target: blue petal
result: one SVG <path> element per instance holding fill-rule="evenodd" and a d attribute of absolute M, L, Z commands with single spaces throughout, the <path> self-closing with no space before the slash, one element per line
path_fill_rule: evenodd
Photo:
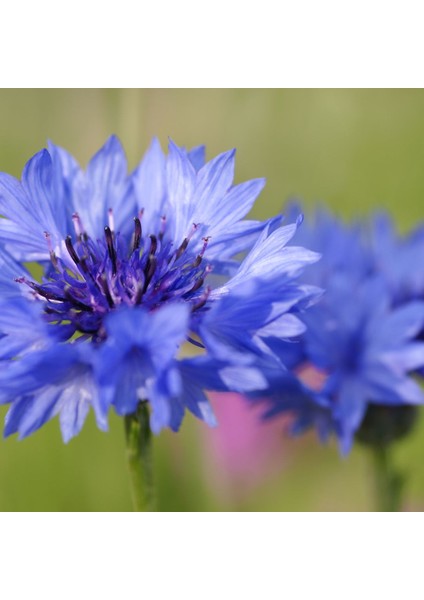
<path fill-rule="evenodd" d="M 57 247 L 66 236 L 67 214 L 68 207 L 66 203 L 54 187 L 54 167 L 50 156 L 46 149 L 38 153 L 26 164 L 22 176 L 22 183 L 5 174 L 0 174 L 0 212 L 6 217 L 11 220 L 12 224 L 1 223 L 0 232 L 0 237 L 7 245 L 7 249 L 17 258 L 21 260 L 44 260 L 50 258 L 45 236 L 45 231 L 50 234 L 53 247 Z M 19 230 L 22 237 L 17 236 Z"/>
<path fill-rule="evenodd" d="M 181 374 L 182 382 L 181 402 L 198 418 L 202 420 L 210 427 L 215 427 L 217 423 L 215 415 L 207 397 L 204 392 L 205 389 L 210 390 L 226 390 L 225 385 L 219 375 L 219 368 L 217 364 L 205 357 L 198 357 L 193 359 L 186 359 L 180 362 L 179 369 Z"/>
<path fill-rule="evenodd" d="M 236 365 L 238 366 L 225 366 L 219 370 L 219 375 L 222 380 L 229 390 L 241 393 L 267 389 L 268 385 L 267 381 L 261 370 L 254 367 Z"/>
<path fill-rule="evenodd" d="M 210 206 L 212 212 L 208 220 L 211 224 L 209 233 L 215 240 L 218 244 L 220 233 L 227 230 L 229 226 L 234 224 L 246 216 L 253 206 L 257 198 L 265 186 L 265 179 L 257 179 L 242 183 L 231 188 L 228 191 L 223 197 L 221 202 Z"/>
<path fill-rule="evenodd" d="M 94 156 L 89 162 L 86 172 L 75 182 L 74 193 L 74 206 L 81 219 L 83 226 L 91 238 L 96 239 L 103 237 L 104 228 L 108 223 L 108 210 L 113 209 L 116 230 L 123 233 L 131 229 L 131 220 L 137 211 L 130 192 L 130 180 L 127 174 L 127 163 L 124 151 L 120 142 L 116 136 L 111 136 L 105 144 Z"/>
<path fill-rule="evenodd" d="M 218 222 L 218 215 L 221 205 L 225 203 L 226 196 L 229 189 L 232 184 L 234 176 L 235 150 L 221 154 L 204 165 L 197 174 L 195 191 L 193 201 L 193 218 L 194 222 L 203 223 L 207 224 L 212 230 L 211 225 Z"/>
<path fill-rule="evenodd" d="M 67 441 L 81 429 L 90 405 L 95 409 L 97 424 L 102 430 L 107 428 L 106 412 L 101 410 L 97 397 L 97 391 L 92 377 L 91 358 L 92 348 L 78 345 L 62 344 L 51 346 L 24 356 L 18 361 L 10 363 L 7 371 L 1 371 L 1 388 L 12 404 L 6 429 L 6 435 L 18 431 L 21 438 L 31 434 L 59 412 L 64 441 Z"/>
<path fill-rule="evenodd" d="M 170 386 L 171 378 L 170 371 L 174 370 L 174 360 L 180 345 L 186 338 L 188 331 L 189 306 L 181 303 L 164 306 L 153 313 L 142 308 L 136 309 L 124 308 L 111 312 L 105 321 L 105 325 L 108 337 L 97 354 L 95 367 L 101 391 L 102 402 L 105 409 L 113 402 L 119 415 L 128 414 L 134 412 L 140 400 L 150 400 L 154 408 L 152 420 L 156 431 L 168 424 L 172 414 L 164 389 L 166 381 Z M 170 389 L 169 394 L 175 394 L 175 390 Z"/>
<path fill-rule="evenodd" d="M 236 255 L 250 248 L 257 242 L 259 237 L 264 230 L 270 231 L 281 225 L 282 217 L 283 216 L 279 215 L 263 222 L 262 221 L 242 220 L 230 226 L 225 230 L 217 230 L 216 234 L 210 240 L 208 246 L 208 258 L 213 261 L 213 264 L 219 267 L 222 260 Z"/>
<path fill-rule="evenodd" d="M 169 427 L 174 431 L 178 431 L 184 415 L 184 407 L 180 400 L 181 390 L 181 377 L 176 367 L 171 367 L 157 378 L 156 382 L 148 388 L 147 393 L 152 409 L 150 420 L 150 425 L 154 433 L 157 434 L 165 427 Z"/>
<path fill-rule="evenodd" d="M 188 158 L 197 172 L 204 166 L 206 158 L 206 150 L 204 145 L 200 145 L 193 148 L 188 152 Z"/>
<path fill-rule="evenodd" d="M 56 414 L 58 409 L 58 400 L 60 396 L 60 391 L 56 388 L 47 388 L 31 398 L 31 402 L 27 404 L 24 411 L 20 411 L 20 418 L 13 417 L 13 421 L 17 424 L 17 430 L 19 433 L 19 439 L 23 439 L 36 431 Z"/>
<path fill-rule="evenodd" d="M 419 404 L 424 404 L 424 393 L 420 386 L 412 379 L 404 375 L 400 375 L 382 366 L 375 365 L 374 367 L 367 367 L 364 378 L 367 384 L 368 392 L 370 401 L 387 404 L 400 404 L 404 403 Z"/>
<path fill-rule="evenodd" d="M 149 352 L 152 362 L 159 368 L 172 360 L 180 344 L 185 340 L 188 330 L 189 307 L 183 303 L 176 303 L 163 306 L 155 312 L 151 313 L 144 309 L 135 309 L 125 308 L 111 312 L 105 321 L 105 325 L 110 341 L 105 344 L 114 351 L 116 347 L 121 348 L 126 351 L 134 347 L 144 348 Z"/>
<path fill-rule="evenodd" d="M 28 410 L 30 410 L 34 402 L 34 398 L 30 396 L 26 396 L 16 399 L 15 401 L 11 406 L 5 418 L 4 437 L 7 437 L 17 432 L 19 428 L 20 423 L 23 418 Z"/>
<path fill-rule="evenodd" d="M 0 295 L 3 301 L 8 298 L 20 297 L 26 293 L 26 287 L 16 282 L 16 279 L 20 277 L 28 277 L 29 275 L 27 270 L 22 265 L 17 262 L 0 246 Z M 1 224 L 2 219 L 0 221 Z"/>
<path fill-rule="evenodd" d="M 66 443 L 80 432 L 88 414 L 90 407 L 90 401 L 82 394 L 81 390 L 74 389 L 72 394 L 67 390 L 62 394 L 59 420 L 63 439 L 65 443 Z"/>
<path fill-rule="evenodd" d="M 0 333 L 4 336 L 0 341 L 0 358 L 15 358 L 22 352 L 29 352 L 35 348 L 39 349 L 51 342 L 45 322 L 42 316 L 42 307 L 40 304 L 22 297 L 10 295 L 10 299 L 0 302 Z"/>
<path fill-rule="evenodd" d="M 367 391 L 363 383 L 354 378 L 346 378 L 343 383 L 338 392 L 337 402 L 333 411 L 333 415 L 343 433 L 344 442 L 345 446 L 347 439 L 353 440 L 354 434 L 361 423 L 365 413 L 368 399 L 366 395 Z"/>
<path fill-rule="evenodd" d="M 166 211 L 164 204 L 166 197 L 166 162 L 164 154 L 157 138 L 153 138 L 151 145 L 145 154 L 140 164 L 132 175 L 132 180 L 137 206 L 139 210 L 143 210 L 143 226 L 147 232 L 152 233 L 156 232 L 159 225 L 161 216 L 166 215 Z"/>
<path fill-rule="evenodd" d="M 172 223 L 169 223 L 171 238 L 180 243 L 188 234 L 191 226 L 193 222 L 192 217 L 194 211 L 193 198 L 193 193 L 195 188 L 196 176 L 195 170 L 185 152 L 177 146 L 170 139 L 169 146 L 169 153 L 166 168 L 166 173 L 168 196 L 168 201 L 172 216 Z"/>
<path fill-rule="evenodd" d="M 292 314 L 285 314 L 279 317 L 278 317 L 258 330 L 257 335 L 264 337 L 269 337 L 274 336 L 284 338 L 296 337 L 305 332 L 306 328 L 303 322 L 299 318 Z"/>
<path fill-rule="evenodd" d="M 374 345 L 380 348 L 388 349 L 393 348 L 405 341 L 413 338 L 424 328 L 424 302 L 411 302 L 404 306 L 395 310 L 387 316 L 375 337 Z"/>
<path fill-rule="evenodd" d="M 412 342 L 397 349 L 381 353 L 379 357 L 379 361 L 388 367 L 391 371 L 400 375 L 416 370 L 424 366 L 424 343 L 420 342 Z"/>
<path fill-rule="evenodd" d="M 286 247 L 287 242 L 292 238 L 297 228 L 297 225 L 290 225 L 279 228 L 268 236 L 265 230 L 255 245 L 241 265 L 240 269 L 233 279 L 227 285 L 227 287 L 232 287 L 244 280 L 247 280 L 253 277 L 257 277 L 262 279 L 273 278 L 284 275 L 288 275 L 292 276 L 299 272 L 306 266 L 319 260 L 320 256 L 316 253 L 299 247 Z"/>

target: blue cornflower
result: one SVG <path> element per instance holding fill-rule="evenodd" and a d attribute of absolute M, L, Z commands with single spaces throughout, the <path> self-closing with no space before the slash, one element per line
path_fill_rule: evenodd
<path fill-rule="evenodd" d="M 293 431 L 298 433 L 312 426 L 316 428 L 321 439 L 325 440 L 333 432 L 337 436 L 343 453 L 348 452 L 370 405 L 391 406 L 420 404 L 424 402 L 424 393 L 412 377 L 413 372 L 424 365 L 424 343 L 415 340 L 424 325 L 424 301 L 414 301 L 396 304 L 390 287 L 384 275 L 376 269 L 372 248 L 359 225 L 347 226 L 320 209 L 315 219 L 299 232 L 301 242 L 322 253 L 322 260 L 302 276 L 303 282 L 323 286 L 326 290 L 320 301 L 301 316 L 306 328 L 294 344 L 275 336 L 266 341 L 276 360 L 261 364 L 262 371 L 269 381 L 267 417 L 271 417 L 280 412 L 289 412 L 294 415 Z"/>
<path fill-rule="evenodd" d="M 360 280 L 374 271 L 375 259 L 370 249 L 370 244 L 365 234 L 364 223 L 357 221 L 346 224 L 324 207 L 318 206 L 314 212 L 313 216 L 304 220 L 302 227 L 297 230 L 294 240 L 299 245 L 306 245 L 322 255 L 322 259 L 306 274 L 305 281 L 324 287 L 332 278 L 335 273 L 348 271 L 352 280 Z M 291 202 L 287 205 L 285 213 L 288 222 L 293 221 L 302 213 L 301 205 L 295 202 Z"/>
<path fill-rule="evenodd" d="M 91 406 L 94 410 L 99 428 L 106 429 L 108 410 L 112 405 L 119 415 L 133 414 L 141 400 L 148 400 L 152 408 L 151 427 L 156 432 L 166 426 L 178 430 L 186 408 L 212 426 L 216 422 L 204 392 L 208 389 L 242 391 L 264 388 L 268 382 L 251 362 L 233 348 L 253 349 L 259 355 L 272 330 L 289 339 L 303 328 L 295 315 L 317 296 L 317 289 L 296 282 L 304 267 L 318 258 L 316 252 L 286 246 L 300 223 L 281 227 L 281 215 L 264 223 L 244 219 L 265 184 L 262 178 L 233 186 L 234 151 L 226 152 L 205 164 L 203 146 L 189 152 L 170 141 L 167 157 L 155 139 L 137 169 L 128 175 L 124 152 L 117 138 L 112 137 L 83 170 L 67 152 L 52 144 L 29 160 L 19 181 L 9 175 L 0 173 L 0 225 L 0 260 L 5 265 L 0 274 L 0 358 L 3 367 L 0 373 L 1 401 L 12 403 L 6 421 L 5 435 L 17 432 L 23 438 L 58 414 L 65 441 L 79 432 Z M 43 268 L 42 281 L 34 280 L 22 264 L 37 260 Z M 181 348 L 188 340 L 201 355 L 181 359 Z"/>
<path fill-rule="evenodd" d="M 405 235 L 399 235 L 392 220 L 388 214 L 380 212 L 372 218 L 365 228 L 365 241 L 371 249 L 370 255 L 373 261 L 372 267 L 374 271 L 382 275 L 387 283 L 395 305 L 399 306 L 410 300 L 424 299 L 424 280 L 421 269 L 416 267 L 424 263 L 424 230 L 422 225 Z"/>

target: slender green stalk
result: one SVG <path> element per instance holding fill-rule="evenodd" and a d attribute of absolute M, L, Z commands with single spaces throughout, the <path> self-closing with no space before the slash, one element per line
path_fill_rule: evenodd
<path fill-rule="evenodd" d="M 152 436 L 149 421 L 149 413 L 147 401 L 140 402 L 136 412 L 130 415 L 125 416 L 125 431 L 126 437 L 127 457 L 134 510 L 139 512 L 142 511 L 155 511 L 155 494 L 153 482 L 152 445 Z"/>
<path fill-rule="evenodd" d="M 374 462 L 374 471 L 376 490 L 376 501 L 377 511 L 384 512 L 394 512 L 401 511 L 402 503 L 402 493 L 404 486 L 404 477 L 395 470 L 391 459 L 390 448 L 383 445 L 381 446 L 375 446 L 370 449 L 373 454 Z"/>

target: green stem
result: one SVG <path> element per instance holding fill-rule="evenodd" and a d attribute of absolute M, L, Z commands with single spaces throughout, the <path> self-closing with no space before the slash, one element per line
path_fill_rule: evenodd
<path fill-rule="evenodd" d="M 374 460 L 374 470 L 376 490 L 377 511 L 384 512 L 394 512 L 401 511 L 402 503 L 402 493 L 404 486 L 404 477 L 395 470 L 391 457 L 388 446 L 384 445 L 371 447 Z"/>
<path fill-rule="evenodd" d="M 153 481 L 152 446 L 152 436 L 150 428 L 148 404 L 144 401 L 139 403 L 136 413 L 125 416 L 125 431 L 126 437 L 127 459 L 129 471 L 134 511 L 155 511 L 155 495 Z"/>

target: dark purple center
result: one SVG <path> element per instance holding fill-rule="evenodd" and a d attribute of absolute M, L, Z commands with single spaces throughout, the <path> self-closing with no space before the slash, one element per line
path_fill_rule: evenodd
<path fill-rule="evenodd" d="M 105 334 L 102 325 L 104 316 L 119 305 L 135 306 L 142 305 L 150 311 L 169 301 L 182 300 L 190 303 L 193 311 L 200 309 L 205 305 L 210 292 L 203 284 L 211 268 L 203 259 L 208 241 L 205 237 L 203 248 L 199 254 L 190 253 L 190 237 L 185 238 L 177 249 L 165 236 L 166 219 L 162 217 L 158 235 L 142 235 L 142 213 L 134 219 L 134 231 L 130 242 L 113 231 L 113 214 L 109 210 L 109 223 L 104 229 L 104 238 L 94 241 L 85 233 L 78 215 L 74 215 L 75 237 L 68 236 L 65 242 L 68 257 L 59 258 L 50 247 L 51 261 L 40 284 L 25 278 L 19 278 L 19 282 L 27 284 L 37 298 L 44 301 L 46 319 L 50 322 L 67 326 L 66 338 L 78 333 L 97 340 L 103 339 Z M 50 245 L 50 236 L 46 232 L 47 241 Z M 193 234 L 197 227 L 193 225 Z"/>

